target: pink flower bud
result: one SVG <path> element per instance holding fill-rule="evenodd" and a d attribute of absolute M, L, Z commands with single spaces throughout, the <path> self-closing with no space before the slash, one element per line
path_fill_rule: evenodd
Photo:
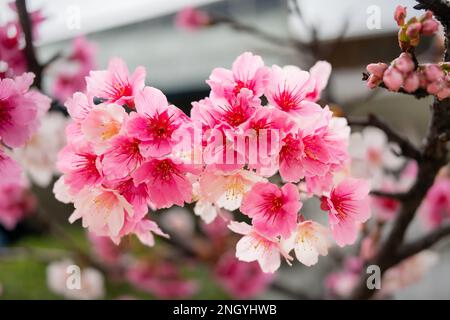
<path fill-rule="evenodd" d="M 433 17 L 422 22 L 422 27 L 421 31 L 423 35 L 430 36 L 434 34 L 438 31 L 439 27 L 439 24 Z"/>
<path fill-rule="evenodd" d="M 405 91 L 410 92 L 410 93 L 415 91 L 419 88 L 419 84 L 420 82 L 419 77 L 417 73 L 413 72 L 408 76 L 406 78 L 403 86 L 405 90 Z"/>
<path fill-rule="evenodd" d="M 415 66 L 411 56 L 409 53 L 401 53 L 401 54 L 395 61 L 395 67 L 401 72 L 405 74 L 406 73 L 408 73 L 414 70 Z"/>
<path fill-rule="evenodd" d="M 366 68 L 368 72 L 375 76 L 379 78 L 382 78 L 383 75 L 388 66 L 386 63 L 371 63 L 373 64 L 369 64 Z"/>
<path fill-rule="evenodd" d="M 446 98 L 450 97 L 450 88 L 447 86 L 445 87 L 437 93 L 437 98 L 440 100 L 446 99 Z"/>
<path fill-rule="evenodd" d="M 406 31 L 406 35 L 410 38 L 414 38 L 413 39 L 418 37 L 422 27 L 422 24 L 419 22 L 414 22 L 416 23 L 412 23 L 407 27 Z"/>
<path fill-rule="evenodd" d="M 444 73 L 441 68 L 437 65 L 433 64 L 430 64 L 425 67 L 425 73 L 426 77 L 429 82 L 433 82 L 443 78 L 444 77 Z"/>
<path fill-rule="evenodd" d="M 400 26 L 404 25 L 405 21 L 406 13 L 406 7 L 400 6 L 399 4 L 396 9 L 394 14 L 394 18 L 398 25 L 399 26 Z"/>
<path fill-rule="evenodd" d="M 395 68 L 391 66 L 391 67 L 388 68 L 384 74 L 383 79 L 383 81 L 387 88 L 392 91 L 398 91 L 403 84 L 403 76 L 401 72 L 400 72 Z"/>
<path fill-rule="evenodd" d="M 382 81 L 382 78 L 378 77 L 373 74 L 371 74 L 368 79 L 367 82 L 367 87 L 371 89 L 373 89 L 379 86 L 379 85 Z"/>
<path fill-rule="evenodd" d="M 440 83 L 441 82 L 436 81 L 434 82 L 429 83 L 426 89 L 427 89 L 427 92 L 433 95 L 435 95 L 440 91 L 442 87 Z"/>

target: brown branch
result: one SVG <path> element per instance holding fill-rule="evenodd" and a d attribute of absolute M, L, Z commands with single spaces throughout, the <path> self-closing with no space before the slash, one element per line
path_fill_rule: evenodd
<path fill-rule="evenodd" d="M 422 158 L 421 153 L 408 139 L 402 136 L 387 124 L 375 115 L 371 114 L 365 119 L 349 119 L 348 121 L 349 125 L 354 126 L 371 126 L 376 127 L 384 131 L 390 141 L 398 144 L 402 152 L 402 155 L 412 159 L 419 160 Z"/>
<path fill-rule="evenodd" d="M 387 192 L 379 190 L 373 190 L 369 193 L 373 196 L 379 197 L 388 198 L 394 199 L 399 201 L 403 201 L 407 199 L 408 199 L 408 193 L 406 192 L 400 192 L 396 193 L 392 192 Z"/>
<path fill-rule="evenodd" d="M 431 120 L 424 146 L 421 161 L 417 164 L 419 165 L 418 176 L 416 182 L 409 192 L 408 199 L 404 202 L 401 210 L 394 221 L 392 228 L 381 245 L 377 255 L 368 263 L 378 265 L 382 273 L 399 262 L 409 254 L 412 254 L 423 246 L 424 248 L 443 236 L 447 234 L 446 229 L 430 236 L 426 236 L 423 242 L 419 241 L 420 245 L 406 245 L 406 250 L 403 245 L 405 234 L 417 210 L 428 190 L 434 182 L 435 177 L 440 169 L 446 165 L 448 150 L 445 141 L 441 138 L 443 134 L 447 134 L 450 126 L 450 99 L 445 99 L 441 101 L 435 98 L 431 110 Z M 449 29 L 450 25 L 450 5 L 447 1 L 441 0 L 417 0 L 420 4 L 420 9 L 433 9 L 436 16 L 444 27 L 446 38 L 446 52 L 444 57 L 444 61 L 449 61 L 450 56 L 447 45 L 450 37 Z M 366 285 L 366 275 L 362 275 L 359 283 L 354 290 L 351 297 L 355 299 L 366 299 L 371 297 L 376 292 L 373 290 L 369 290 Z"/>
<path fill-rule="evenodd" d="M 424 235 L 424 236 L 409 243 L 405 244 L 400 248 L 398 252 L 397 257 L 399 261 L 403 260 L 420 252 L 432 246 L 438 242 L 438 241 L 447 236 L 450 235 L 450 224 L 442 226 L 428 234 Z"/>
<path fill-rule="evenodd" d="M 24 35 L 25 41 L 25 45 L 24 52 L 27 62 L 28 70 L 35 74 L 34 85 L 39 89 L 41 89 L 42 81 L 42 76 L 43 68 L 38 61 L 33 42 L 32 22 L 28 13 L 26 4 L 26 0 L 16 0 L 16 6 L 22 31 Z"/>
<path fill-rule="evenodd" d="M 61 52 L 58 52 L 51 57 L 44 63 L 43 62 L 42 69 L 44 70 L 50 66 L 53 63 L 58 60 L 62 58 L 63 56 Z"/>

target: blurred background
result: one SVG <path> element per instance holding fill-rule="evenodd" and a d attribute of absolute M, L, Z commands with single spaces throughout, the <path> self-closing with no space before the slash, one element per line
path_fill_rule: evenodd
<path fill-rule="evenodd" d="M 219 66 L 229 68 L 236 57 L 246 50 L 262 56 L 267 66 L 293 64 L 307 70 L 318 60 L 327 60 L 333 65 L 333 71 L 325 98 L 328 103 L 342 114 L 356 116 L 375 112 L 418 144 L 424 135 L 428 121 L 428 98 L 419 100 L 409 96 L 389 93 L 385 90 L 369 91 L 361 77 L 368 63 L 380 61 L 388 62 L 398 56 L 397 35 L 398 28 L 392 18 L 395 7 L 399 4 L 411 7 L 416 3 L 412 0 L 395 1 L 385 0 L 297 0 L 297 8 L 288 0 L 111 0 L 107 2 L 98 0 L 28 0 L 29 10 L 41 9 L 45 19 L 40 26 L 36 45 L 39 59 L 44 62 L 58 52 L 68 55 L 73 39 L 82 35 L 95 44 L 97 50 L 95 58 L 98 70 L 106 68 L 110 58 L 116 56 L 123 58 L 131 70 L 140 65 L 147 69 L 147 84 L 158 88 L 165 92 L 172 103 L 189 113 L 190 103 L 210 94 L 206 82 L 212 69 Z M 58 298 L 47 287 L 45 278 L 46 266 L 45 259 L 13 259 L 0 255 L 0 282 L 4 288 L 0 298 Z M 315 268 L 308 268 L 298 265 L 280 270 L 276 280 L 283 288 L 272 287 L 257 296 L 263 298 L 292 298 L 288 291 L 295 291 L 299 288 L 307 288 L 312 297 L 322 295 L 324 290 L 320 280 L 335 267 L 335 260 L 323 258 Z M 437 247 L 441 254 L 439 262 L 419 282 L 395 293 L 394 298 L 450 299 L 450 279 L 447 275 L 450 268 L 450 241 L 444 242 Z M 57 238 L 46 237 L 42 223 L 32 219 L 22 223 L 13 231 L 0 230 L 0 243 L 26 248 L 36 246 L 47 250 L 45 255 L 58 255 L 59 243 Z M 39 203 L 53 217 L 66 227 L 77 245 L 87 247 L 84 231 L 78 226 L 70 229 L 66 221 L 71 209 L 53 199 L 51 183 L 47 188 L 34 187 Z M 220 23 L 193 31 L 178 29 L 174 22 L 176 13 L 189 6 L 197 7 L 219 17 L 231 18 L 234 23 Z M 435 61 L 442 51 L 442 40 L 430 39 L 421 44 L 418 56 L 420 61 Z M 205 299 L 228 297 L 218 286 L 208 287 L 208 279 L 201 279 L 205 285 L 196 297 Z M 114 284 L 108 291 L 107 298 L 116 298 L 124 293 L 144 298 L 153 296 Z M 57 62 L 45 72 L 44 91 L 51 91 L 52 79 L 60 68 Z M 7 10 L 7 1 L 0 1 L 0 15 L 2 24 L 14 15 Z M 291 38 L 302 46 L 292 45 Z M 203 277 L 198 270 L 194 277 Z M 420 227 L 413 225 L 412 232 Z"/>

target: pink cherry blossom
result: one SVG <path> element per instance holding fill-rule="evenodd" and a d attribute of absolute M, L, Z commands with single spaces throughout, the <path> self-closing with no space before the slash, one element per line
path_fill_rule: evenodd
<path fill-rule="evenodd" d="M 103 236 L 98 236 L 94 233 L 88 231 L 88 239 L 92 247 L 92 249 L 96 256 L 99 257 L 102 262 L 113 265 L 118 262 L 122 254 L 121 250 L 109 237 Z"/>
<path fill-rule="evenodd" d="M 180 29 L 188 31 L 195 31 L 209 24 L 210 22 L 210 18 L 207 12 L 191 7 L 187 7 L 182 10 L 178 12 L 175 18 L 175 25 Z"/>
<path fill-rule="evenodd" d="M 139 147 L 140 143 L 138 139 L 126 136 L 127 135 L 118 135 L 110 140 L 110 146 L 103 154 L 101 161 L 102 165 L 103 175 L 108 177 L 108 179 L 119 179 L 124 178 L 132 173 L 145 159 L 141 152 Z"/>
<path fill-rule="evenodd" d="M 309 70 L 311 80 L 313 80 L 315 84 L 314 86 L 314 90 L 308 93 L 306 99 L 314 102 L 318 101 L 321 97 L 321 93 L 327 85 L 332 69 L 331 64 L 325 61 L 319 61 Z"/>
<path fill-rule="evenodd" d="M 259 98 L 263 93 L 268 80 L 268 72 L 261 57 L 253 54 L 249 52 L 245 52 L 238 57 L 233 63 L 232 70 L 221 68 L 217 68 L 213 70 L 207 83 L 211 88 L 211 98 L 224 98 L 229 101 L 232 102 L 236 96 L 240 93 L 243 88 L 250 90 L 255 98 Z"/>
<path fill-rule="evenodd" d="M 428 191 L 426 196 L 419 210 L 422 218 L 426 225 L 430 228 L 435 228 L 442 224 L 442 222 L 448 220 L 450 216 L 450 179 L 446 177 L 442 178 L 437 178 L 432 187 Z"/>
<path fill-rule="evenodd" d="M 299 198 L 299 190 L 292 184 L 286 184 L 280 189 L 274 184 L 267 182 L 259 182 L 253 186 L 251 190 L 246 194 L 242 202 L 241 209 L 242 212 L 252 218 L 252 224 L 257 231 L 269 237 L 281 236 L 285 237 L 289 237 L 295 228 L 297 220 L 297 216 L 302 204 Z"/>
<path fill-rule="evenodd" d="M 274 273 L 280 266 L 281 262 L 280 255 L 284 257 L 288 263 L 292 258 L 282 249 L 278 240 L 277 239 L 269 238 L 261 234 L 251 226 L 243 222 L 239 222 L 232 221 L 229 225 L 229 227 L 232 231 L 244 235 L 238 242 L 236 246 L 236 256 L 240 261 L 248 262 L 257 261 L 262 271 L 266 273 Z"/>
<path fill-rule="evenodd" d="M 348 298 L 357 284 L 360 278 L 360 275 L 363 269 L 363 262 L 357 257 L 350 257 L 345 260 L 344 265 L 344 269 L 339 271 L 334 272 L 328 275 L 325 279 L 325 286 L 327 290 L 327 294 L 333 298 Z"/>
<path fill-rule="evenodd" d="M 140 66 L 130 75 L 128 68 L 123 60 L 119 58 L 112 58 L 109 62 L 108 69 L 100 71 L 91 71 L 89 75 L 86 79 L 87 85 L 87 90 L 95 96 L 95 97 L 107 100 L 112 103 L 123 105 L 125 104 L 131 108 L 134 108 L 134 97 L 138 91 L 144 87 L 144 84 L 146 72 L 144 67 Z"/>
<path fill-rule="evenodd" d="M 33 214 L 37 204 L 36 198 L 33 195 L 28 188 L 27 184 L 19 180 L 11 184 L 0 184 L 0 224 L 7 229 L 11 230 L 15 228 L 17 224 L 25 218 Z"/>
<path fill-rule="evenodd" d="M 121 179 L 104 181 L 103 184 L 106 187 L 110 189 L 115 190 L 122 196 L 132 205 L 135 212 L 138 217 L 142 218 L 148 211 L 148 194 L 147 185 L 144 183 L 135 184 L 134 180 L 130 177 L 128 177 Z"/>
<path fill-rule="evenodd" d="M 95 186 L 100 184 L 102 180 L 100 163 L 100 159 L 94 152 L 92 146 L 87 144 L 83 145 L 77 145 L 69 144 L 62 149 L 58 155 L 57 167 L 65 175 L 64 182 L 68 185 L 70 190 L 74 193 L 81 191 L 85 186 Z"/>
<path fill-rule="evenodd" d="M 215 204 L 219 207 L 232 211 L 236 210 L 240 207 L 244 196 L 252 187 L 255 183 L 265 180 L 251 171 L 243 170 L 239 170 L 232 172 L 222 172 L 215 170 L 205 170 L 199 178 L 199 188 L 200 186 L 199 194 L 200 198 Z"/>
<path fill-rule="evenodd" d="M 248 137 L 248 144 L 245 151 L 247 159 L 246 161 L 250 169 L 254 169 L 257 174 L 267 177 L 274 175 L 278 169 L 279 161 L 278 156 L 282 147 L 281 142 L 295 127 L 295 122 L 287 115 L 283 112 L 277 109 L 269 107 L 261 107 L 256 109 L 252 116 L 244 124 L 242 128 Z"/>
<path fill-rule="evenodd" d="M 324 178 L 327 182 L 329 177 L 327 174 L 337 171 L 343 167 L 349 157 L 347 151 L 350 130 L 345 119 L 333 117 L 328 108 L 321 110 L 322 117 L 317 121 L 312 121 L 310 125 L 306 125 L 289 134 L 283 139 L 280 154 L 280 174 L 283 180 L 290 182 L 297 182 L 306 176 L 310 191 L 314 189 L 314 186 L 320 185 L 319 180 L 314 181 L 310 178 Z"/>
<path fill-rule="evenodd" d="M 86 117 L 81 124 L 81 132 L 85 135 L 86 141 L 91 143 L 96 153 L 100 154 L 109 147 L 110 140 L 121 132 L 123 122 L 125 121 L 127 115 L 124 109 L 120 106 L 116 104 L 102 104 L 95 107 Z"/>
<path fill-rule="evenodd" d="M 238 260 L 231 254 L 228 253 L 222 256 L 215 267 L 214 274 L 219 284 L 234 298 L 242 299 L 251 298 L 265 291 L 274 278 L 273 275 L 262 272 L 260 268 L 256 262 L 245 263 Z"/>
<path fill-rule="evenodd" d="M 305 116 L 320 112 L 320 106 L 308 100 L 310 99 L 316 100 L 320 92 L 316 88 L 316 80 L 311 78 L 310 74 L 306 71 L 294 66 L 285 66 L 284 68 L 274 65 L 271 69 L 268 84 L 266 87 L 265 94 L 270 104 L 281 110 L 293 115 Z M 318 74 L 316 74 L 317 80 L 321 80 Z M 311 97 L 307 98 L 311 93 Z"/>
<path fill-rule="evenodd" d="M 347 178 L 333 188 L 329 197 L 324 196 L 322 199 L 321 209 L 329 211 L 329 223 L 333 237 L 338 245 L 342 247 L 346 245 L 352 244 L 356 241 L 359 225 L 369 219 L 371 214 L 369 192 L 369 184 L 365 181 L 352 178 Z"/>
<path fill-rule="evenodd" d="M 14 2 L 10 2 L 6 4 L 13 12 L 14 10 L 15 19 L 0 25 L 0 62 L 5 65 L 0 67 L 0 79 L 7 77 L 10 78 L 15 77 L 27 71 L 27 61 L 24 52 L 24 44 L 23 40 L 24 36 L 17 14 L 17 10 Z M 39 35 L 39 26 L 45 19 L 41 10 L 29 11 L 30 20 L 34 39 L 38 39 Z M 6 9 L 2 7 L 2 12 L 6 14 L 5 18 L 9 17 Z"/>
<path fill-rule="evenodd" d="M 405 164 L 405 160 L 403 157 L 396 155 L 394 151 L 398 146 L 389 142 L 385 133 L 380 129 L 373 127 L 366 127 L 360 132 L 355 132 L 350 135 L 349 151 L 352 160 L 351 167 L 351 171 L 354 176 L 362 178 L 371 179 L 373 185 L 378 186 L 383 178 L 385 169 L 393 171 L 397 171 Z"/>
<path fill-rule="evenodd" d="M 50 67 L 56 70 L 55 78 L 51 90 L 52 96 L 56 97 L 59 101 L 64 102 L 76 92 L 84 92 L 86 88 L 86 83 L 85 79 L 89 74 L 90 70 L 96 69 L 95 57 L 97 49 L 95 45 L 82 36 L 78 36 L 72 41 L 71 52 L 67 59 L 60 61 L 56 61 L 55 66 Z"/>
<path fill-rule="evenodd" d="M 143 91 L 137 93 L 135 99 L 135 104 L 137 113 L 132 113 L 127 124 L 127 132 L 130 136 L 141 140 L 140 148 L 143 155 L 146 156 L 158 157 L 169 154 L 174 146 L 182 141 L 181 139 L 186 132 L 188 124 L 190 120 L 181 110 L 172 105 L 169 105 L 165 96 L 160 90 L 150 87 L 146 87 Z"/>
<path fill-rule="evenodd" d="M 135 234 L 141 243 L 149 247 L 153 247 L 155 243 L 154 234 L 162 237 L 169 238 L 169 236 L 160 229 L 156 222 L 148 219 L 142 219 L 142 217 L 130 222 L 127 218 L 130 216 L 126 216 L 125 225 L 119 236 L 113 239 L 117 243 L 119 243 L 121 237 L 128 234 Z"/>
<path fill-rule="evenodd" d="M 26 73 L 13 79 L 0 79 L 0 137 L 5 144 L 11 147 L 18 147 L 24 145 L 31 136 L 38 129 L 40 117 L 50 108 L 50 99 L 35 90 L 30 88 L 34 78 L 33 73 Z"/>
<path fill-rule="evenodd" d="M 100 187 L 98 188 L 88 188 L 84 189 L 75 197 L 74 202 L 75 211 L 72 214 L 68 221 L 72 223 L 81 218 L 83 226 L 87 228 L 92 232 L 98 235 L 106 235 L 112 238 L 119 236 L 120 231 L 124 225 L 125 216 L 134 216 L 134 210 L 130 203 L 122 196 L 115 191 L 106 189 Z"/>
<path fill-rule="evenodd" d="M 75 92 L 77 93 L 72 94 L 74 95 L 66 100 L 65 105 L 70 116 L 75 122 L 81 123 L 89 114 L 94 107 L 95 107 L 93 101 L 94 96 L 88 96 L 80 92 Z"/>
<path fill-rule="evenodd" d="M 16 162 L 1 149 L 0 150 L 0 176 L 2 177 L 0 181 L 0 186 L 14 184 L 20 181 L 22 171 L 18 163 Z"/>
<path fill-rule="evenodd" d="M 185 164 L 179 161 L 174 161 L 168 157 L 163 159 L 152 159 L 144 163 L 135 171 L 131 174 L 136 185 L 143 182 L 147 183 L 149 201 L 157 208 L 168 208 L 175 204 L 181 206 L 186 202 L 192 201 L 192 185 L 186 176 L 187 173 L 196 173 L 197 169 L 192 165 Z"/>
<path fill-rule="evenodd" d="M 188 298 L 197 292 L 197 283 L 192 280 L 184 279 L 178 267 L 172 263 L 165 261 L 153 264 L 142 261 L 135 264 L 127 269 L 126 276 L 130 284 L 141 290 L 149 293 L 163 299 Z"/>
<path fill-rule="evenodd" d="M 41 118 L 41 125 L 37 132 L 32 136 L 24 146 L 13 150 L 13 154 L 32 181 L 36 184 L 42 187 L 47 187 L 51 182 L 54 175 L 58 172 L 56 168 L 56 162 L 58 153 L 63 147 L 66 142 L 65 136 L 60 133 L 64 132 L 67 122 L 67 118 L 60 113 L 54 112 L 49 112 Z"/>
<path fill-rule="evenodd" d="M 330 245 L 328 229 L 318 223 L 311 220 L 307 220 L 299 223 L 289 239 L 285 240 L 282 244 L 286 251 L 286 252 L 290 252 L 293 248 L 294 250 L 296 258 L 302 263 L 307 266 L 311 266 L 317 263 L 319 255 L 326 256 L 328 253 L 328 249 Z"/>

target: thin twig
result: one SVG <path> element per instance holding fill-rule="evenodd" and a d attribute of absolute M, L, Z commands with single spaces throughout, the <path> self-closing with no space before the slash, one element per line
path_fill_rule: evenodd
<path fill-rule="evenodd" d="M 438 242 L 438 241 L 447 236 L 450 235 L 450 224 L 442 226 L 428 234 L 409 243 L 404 244 L 399 250 L 397 257 L 399 261 L 403 260 L 420 252 L 432 246 Z"/>
<path fill-rule="evenodd" d="M 373 190 L 369 193 L 373 196 L 379 197 L 388 198 L 394 199 L 399 201 L 403 201 L 407 199 L 408 199 L 408 193 L 402 192 L 397 193 L 393 192 L 387 192 L 379 190 Z"/>
<path fill-rule="evenodd" d="M 35 74 L 34 85 L 39 89 L 41 89 L 42 81 L 42 73 L 43 69 L 38 60 L 33 42 L 32 22 L 28 13 L 27 9 L 26 0 L 16 0 L 16 6 L 22 31 L 24 35 L 25 41 L 25 45 L 24 52 L 27 62 L 28 70 Z"/>

